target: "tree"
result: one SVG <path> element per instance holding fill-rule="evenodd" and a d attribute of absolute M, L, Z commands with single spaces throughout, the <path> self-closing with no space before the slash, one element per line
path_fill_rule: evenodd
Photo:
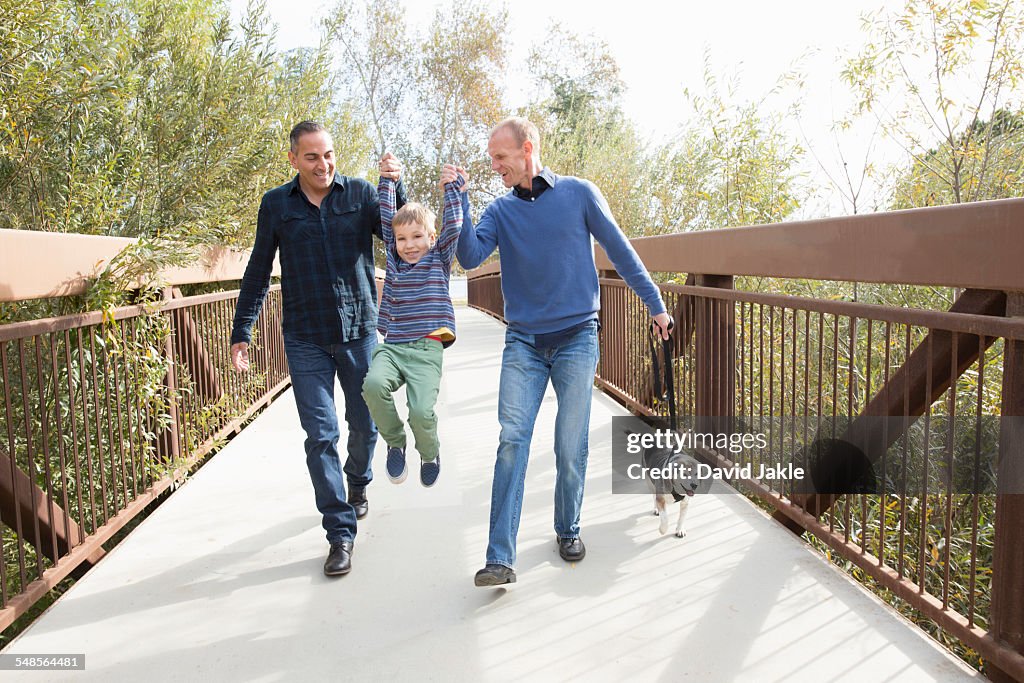
<path fill-rule="evenodd" d="M 706 56 L 704 82 L 705 94 L 686 92 L 694 113 L 678 139 L 659 148 L 652 166 L 660 176 L 653 181 L 653 221 L 663 232 L 673 232 L 782 222 L 800 206 L 799 174 L 796 169 L 802 148 L 784 133 L 779 114 L 762 114 L 763 100 L 735 103 L 736 79 L 727 82 L 723 94 Z"/>
<path fill-rule="evenodd" d="M 856 93 L 858 112 L 876 117 L 885 133 L 900 144 L 912 160 L 914 177 L 928 176 L 931 189 L 920 199 L 932 203 L 956 203 L 981 200 L 1013 181 L 1017 172 L 1006 162 L 1015 156 L 1004 151 L 1008 137 L 995 130 L 1007 119 L 999 114 L 1014 97 L 1020 98 L 1020 86 L 1024 71 L 1024 6 L 1012 0 L 994 3 L 983 0 L 908 0 L 899 12 L 879 14 L 865 22 L 870 39 L 862 51 L 848 61 L 842 75 Z M 914 198 L 912 193 L 896 200 L 899 206 Z"/>
<path fill-rule="evenodd" d="M 24 3 L 13 0 L 0 0 L 0 14 L 2 18 L 0 65 L 0 227 L 84 232 L 83 226 L 107 218 L 113 201 L 98 190 L 119 175 L 120 161 L 117 148 L 96 137 L 97 132 L 109 129 L 121 115 L 116 85 L 122 69 L 119 45 L 124 35 L 124 18 L 110 5 L 91 7 L 60 0 L 45 8 L 42 3 Z"/>
<path fill-rule="evenodd" d="M 371 5 L 367 3 L 358 5 L 352 0 L 340 0 L 325 23 L 325 37 L 338 41 L 341 58 L 341 70 L 351 85 L 350 95 L 360 102 L 362 111 L 373 133 L 375 146 L 374 154 L 378 157 L 398 142 L 401 137 L 406 88 L 413 80 L 415 57 L 408 49 L 411 39 L 405 25 L 401 9 L 396 0 L 381 0 Z"/>
<path fill-rule="evenodd" d="M 956 149 L 963 150 L 964 156 L 977 159 L 984 157 L 985 172 L 980 174 L 971 173 L 966 176 L 964 185 L 968 196 L 978 200 L 1000 199 L 1024 195 L 1024 176 L 1021 171 L 1024 166 L 1024 111 L 1016 112 L 1001 109 L 996 111 L 991 121 L 980 121 L 958 135 L 955 144 Z M 956 198 L 950 185 L 932 170 L 943 164 L 944 148 L 936 147 L 923 152 L 920 160 L 912 159 L 908 166 L 897 171 L 892 192 L 892 208 L 897 209 L 954 203 Z"/>
<path fill-rule="evenodd" d="M 506 66 L 506 34 L 503 28 L 509 19 L 505 9 L 494 11 L 479 3 L 454 3 L 437 11 L 421 49 L 421 57 L 417 71 L 417 141 L 411 144 L 407 155 L 411 171 L 411 188 L 420 198 L 430 197 L 436 205 L 441 200 L 436 180 L 444 163 L 455 161 L 466 167 L 479 187 L 490 172 L 483 153 L 490 128 L 503 117 L 504 108 L 502 88 Z"/>
<path fill-rule="evenodd" d="M 473 194 L 486 196 L 490 173 L 483 152 L 490 127 L 501 118 L 503 109 L 501 85 L 505 71 L 506 38 L 502 29 L 508 18 L 503 10 L 494 11 L 477 4 L 453 3 L 438 10 L 425 34 L 414 33 L 405 26 L 399 4 L 394 0 L 371 3 L 367 0 L 340 0 L 325 25 L 326 37 L 337 41 L 339 55 L 337 75 L 341 100 L 359 123 L 369 129 L 374 139 L 374 157 L 387 149 L 401 158 L 405 167 L 404 184 L 412 200 L 439 207 L 442 195 L 436 186 L 442 164 L 452 162 L 466 167 L 473 178 Z M 378 243 L 377 263 L 383 265 L 383 253 Z"/>
<path fill-rule="evenodd" d="M 0 0 L 5 55 L 0 66 L 0 227 L 129 236 L 173 238 L 187 244 L 251 244 L 261 193 L 291 176 L 284 154 L 289 127 L 302 118 L 322 119 L 346 144 L 339 166 L 345 172 L 364 168 L 366 135 L 347 110 L 332 107 L 326 47 L 277 54 L 262 3 L 253 4 L 235 35 L 225 8 L 200 0 L 115 0 L 106 4 L 57 0 L 43 10 L 34 4 Z"/>
<path fill-rule="evenodd" d="M 621 109 L 621 97 L 625 89 L 618 66 L 605 43 L 590 39 L 585 39 L 555 26 L 540 44 L 532 47 L 529 63 L 539 93 L 523 113 L 536 123 L 541 131 L 541 160 L 559 174 L 580 176 L 592 181 L 602 190 L 617 221 L 627 235 L 640 236 L 647 233 L 649 222 L 647 194 L 647 153 L 638 133 Z"/>

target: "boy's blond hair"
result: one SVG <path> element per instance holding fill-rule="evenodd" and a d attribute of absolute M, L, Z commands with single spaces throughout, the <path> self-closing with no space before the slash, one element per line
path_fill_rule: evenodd
<path fill-rule="evenodd" d="M 436 217 L 433 211 L 421 204 L 416 202 L 411 202 L 406 204 L 397 211 L 392 220 L 392 226 L 399 226 L 413 224 L 418 224 L 422 226 L 429 236 L 436 237 L 436 229 L 435 227 Z"/>

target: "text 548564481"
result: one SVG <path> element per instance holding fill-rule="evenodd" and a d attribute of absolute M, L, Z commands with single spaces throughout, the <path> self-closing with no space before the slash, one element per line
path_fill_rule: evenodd
<path fill-rule="evenodd" d="M 1 654 L 0 659 L 0 670 L 85 670 L 85 654 Z"/>

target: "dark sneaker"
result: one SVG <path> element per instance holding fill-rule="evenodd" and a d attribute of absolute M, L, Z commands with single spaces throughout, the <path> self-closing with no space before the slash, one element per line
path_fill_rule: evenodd
<path fill-rule="evenodd" d="M 337 576 L 347 574 L 351 569 L 351 557 L 353 545 L 351 541 L 339 541 L 331 544 L 329 553 L 324 565 L 324 573 L 328 576 Z"/>
<path fill-rule="evenodd" d="M 388 477 L 393 483 L 398 484 L 404 482 L 407 476 L 406 459 L 405 448 L 393 447 L 389 447 L 387 452 L 386 463 L 386 468 Z"/>
<path fill-rule="evenodd" d="M 348 501 L 355 509 L 357 519 L 363 519 L 368 513 L 368 499 L 367 501 L 365 486 L 358 486 L 349 484 Z"/>
<path fill-rule="evenodd" d="M 425 487 L 431 487 L 436 483 L 440 470 L 440 456 L 438 455 L 434 460 L 428 461 L 421 461 L 420 468 L 420 478 L 421 484 Z"/>
<path fill-rule="evenodd" d="M 487 564 L 485 567 L 477 572 L 474 578 L 474 585 L 480 587 L 497 586 L 516 582 L 516 576 L 514 570 L 503 565 L 495 564 Z"/>
<path fill-rule="evenodd" d="M 562 559 L 568 562 L 577 562 L 584 559 L 586 552 L 584 544 L 580 538 L 558 538 L 559 553 Z"/>

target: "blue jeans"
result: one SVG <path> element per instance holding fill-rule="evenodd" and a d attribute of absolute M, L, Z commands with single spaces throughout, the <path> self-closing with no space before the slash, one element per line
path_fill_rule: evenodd
<path fill-rule="evenodd" d="M 376 335 L 371 334 L 343 344 L 321 346 L 286 335 L 284 341 L 294 395 L 301 424 L 307 437 L 304 443 L 307 465 L 313 486 L 317 508 L 323 516 L 322 522 L 328 542 L 353 541 L 356 534 L 356 517 L 354 507 L 347 502 L 344 478 L 352 486 L 366 486 L 372 479 L 371 460 L 378 433 L 360 392 L 376 342 Z M 336 376 L 340 382 L 345 400 L 345 417 L 348 427 L 348 457 L 342 471 L 337 445 L 340 435 L 334 398 Z"/>
<path fill-rule="evenodd" d="M 549 379 L 555 389 L 557 404 L 554 445 L 556 468 L 554 504 L 554 530 L 559 538 L 576 538 L 579 534 L 579 523 L 588 453 L 588 436 L 593 384 L 599 356 L 598 329 L 596 320 L 591 322 L 550 348 L 537 348 L 535 336 L 507 330 L 500 379 L 498 413 L 501 428 L 492 488 L 489 540 L 486 555 L 486 563 L 514 567 L 516 556 L 516 538 L 520 521 L 526 470 L 535 422 Z"/>

